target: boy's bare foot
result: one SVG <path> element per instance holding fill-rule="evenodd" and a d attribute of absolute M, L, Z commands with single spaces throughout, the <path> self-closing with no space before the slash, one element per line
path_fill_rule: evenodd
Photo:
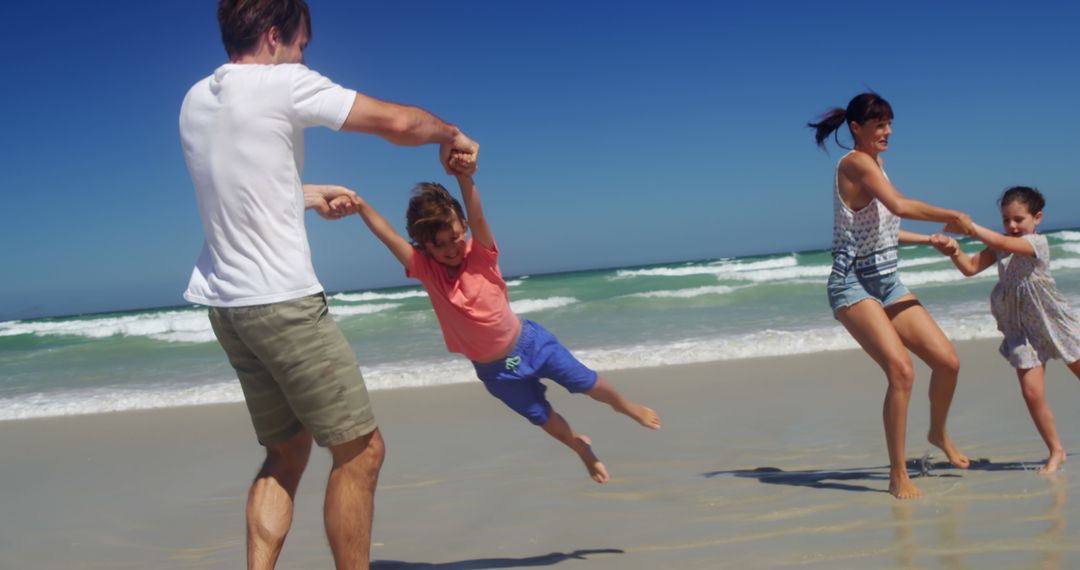
<path fill-rule="evenodd" d="M 636 404 L 629 404 L 626 414 L 643 426 L 655 430 L 660 429 L 661 425 L 660 419 L 655 411 L 650 408 Z"/>
<path fill-rule="evenodd" d="M 1057 471 L 1060 467 L 1066 461 L 1067 455 L 1065 451 L 1062 449 L 1051 452 L 1046 464 L 1039 472 L 1041 474 L 1049 474 Z"/>
<path fill-rule="evenodd" d="M 907 474 L 905 467 L 902 472 L 890 472 L 890 478 L 889 493 L 898 499 L 912 499 L 921 497 L 923 495 L 914 485 Z"/>
<path fill-rule="evenodd" d="M 593 480 L 601 484 L 606 483 L 610 477 L 605 467 L 599 460 L 593 452 L 591 446 L 591 439 L 584 435 L 578 435 L 576 438 L 579 445 L 575 446 L 578 453 Z"/>
<path fill-rule="evenodd" d="M 970 459 L 956 449 L 949 438 L 941 434 L 935 434 L 931 431 L 927 437 L 928 441 L 933 445 L 939 448 L 945 453 L 948 460 L 954 467 L 965 469 L 969 468 L 970 464 Z"/>

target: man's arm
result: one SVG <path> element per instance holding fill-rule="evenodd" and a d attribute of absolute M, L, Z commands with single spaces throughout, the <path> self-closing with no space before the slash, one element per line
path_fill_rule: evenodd
<path fill-rule="evenodd" d="M 341 186 L 331 185 L 304 184 L 303 189 L 305 204 L 305 209 L 311 209 L 315 211 L 322 217 L 329 220 L 335 220 L 351 214 L 356 213 L 356 201 L 360 199 L 353 191 Z"/>
<path fill-rule="evenodd" d="M 342 127 L 346 131 L 374 134 L 394 144 L 405 146 L 417 146 L 427 144 L 440 144 L 440 160 L 448 174 L 457 174 L 448 161 L 452 152 L 465 154 L 475 163 L 478 156 L 479 145 L 454 126 L 418 107 L 403 105 L 379 100 L 357 92 L 353 105 Z"/>

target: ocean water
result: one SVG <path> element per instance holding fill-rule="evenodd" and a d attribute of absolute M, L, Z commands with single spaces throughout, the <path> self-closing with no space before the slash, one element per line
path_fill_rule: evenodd
<path fill-rule="evenodd" d="M 543 323 L 589 366 L 608 370 L 848 349 L 857 346 L 829 314 L 824 288 L 832 259 L 826 250 L 513 277 L 508 282 L 513 309 L 522 316 Z M 182 307 L 21 321 L 0 322 L 0 421 L 42 417 L 242 401 L 241 391 L 211 330 L 204 307 Z M 425 292 L 418 287 L 340 292 L 330 296 L 330 310 L 357 353 L 370 390 L 382 390 L 476 381 L 471 366 L 462 356 L 447 353 Z M 1000 337 L 989 311 L 989 294 L 996 281 L 996 268 L 966 279 L 942 256 L 927 246 L 903 246 L 900 253 L 902 281 L 917 294 L 953 340 Z M 1048 232 L 1053 272 L 1060 290 L 1080 309 L 1080 230 Z M 964 242 L 966 252 L 978 251 L 980 244 Z M 718 377 L 717 382 L 737 380 Z"/>

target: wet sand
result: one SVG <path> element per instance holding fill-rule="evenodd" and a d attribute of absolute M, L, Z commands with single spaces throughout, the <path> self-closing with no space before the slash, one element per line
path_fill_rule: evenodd
<path fill-rule="evenodd" d="M 908 453 L 923 499 L 899 502 L 889 496 L 881 409 L 885 378 L 867 356 L 855 351 L 615 372 L 606 375 L 626 396 L 657 409 L 665 427 L 652 433 L 586 397 L 550 388 L 552 403 L 578 431 L 589 435 L 613 478 L 606 486 L 592 482 L 575 455 L 489 397 L 479 384 L 375 392 L 372 397 L 389 452 L 376 499 L 373 568 L 459 570 L 536 567 L 607 569 L 822 568 L 1080 568 L 1080 541 L 1068 522 L 1080 520 L 1080 501 L 1072 499 L 1071 462 L 1056 476 L 1038 476 L 1046 451 L 1029 418 L 1013 372 L 996 353 L 994 341 L 959 343 L 963 368 L 949 428 L 956 445 L 976 461 L 968 472 L 942 465 L 943 455 L 926 442 L 928 372 L 920 367 L 909 420 Z M 262 457 L 241 404 L 0 423 L 0 568 L 243 568 L 243 508 L 247 487 Z M 329 463 L 327 453 L 316 449 L 298 495 L 296 516 L 278 568 L 331 568 L 333 563 L 321 529 L 322 495 Z M 1080 383 L 1056 361 L 1047 370 L 1048 393 L 1066 447 L 1080 445 Z"/>

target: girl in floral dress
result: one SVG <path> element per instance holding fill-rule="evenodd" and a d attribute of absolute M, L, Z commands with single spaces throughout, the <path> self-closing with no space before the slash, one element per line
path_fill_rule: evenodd
<path fill-rule="evenodd" d="M 1050 255 L 1047 239 L 1035 231 L 1042 219 L 1045 200 L 1039 191 L 1033 188 L 1018 186 L 1008 189 L 999 200 L 1005 235 L 977 225 L 975 237 L 988 246 L 971 257 L 961 251 L 954 239 L 937 234 L 930 241 L 939 251 L 950 256 L 957 268 L 966 276 L 974 275 L 997 263 L 999 280 L 991 295 L 991 310 L 1004 337 L 999 351 L 1016 370 L 1024 399 L 1036 427 L 1049 449 L 1049 457 L 1040 474 L 1055 472 L 1067 458 L 1059 438 L 1053 414 L 1045 397 L 1045 363 L 1052 358 L 1060 358 L 1080 380 L 1080 321 L 1059 291 L 1049 271 Z"/>

